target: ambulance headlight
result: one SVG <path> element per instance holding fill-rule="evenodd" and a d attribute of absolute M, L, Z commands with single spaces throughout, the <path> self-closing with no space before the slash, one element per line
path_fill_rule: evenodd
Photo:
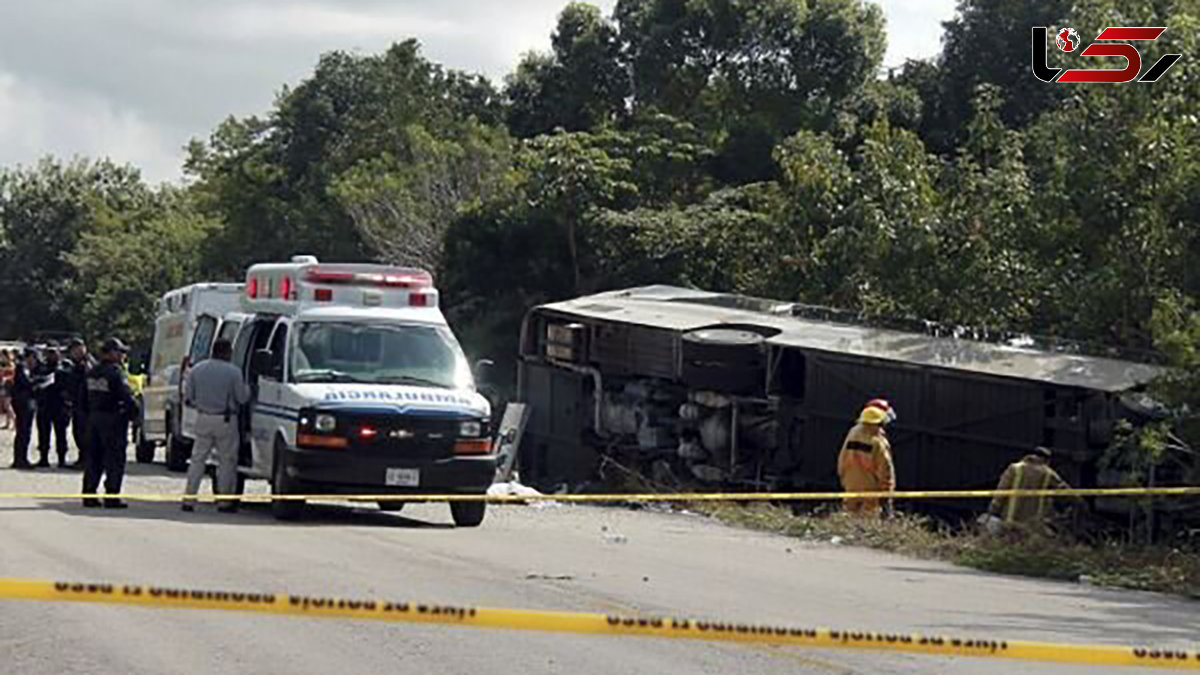
<path fill-rule="evenodd" d="M 460 423 L 459 436 L 464 437 L 480 437 L 483 433 L 483 426 L 481 422 L 477 420 L 472 420 L 468 421 L 464 421 Z"/>
<path fill-rule="evenodd" d="M 336 419 L 334 415 L 328 414 L 316 414 L 314 421 L 314 427 L 317 431 L 324 432 L 328 432 L 333 431 L 336 427 Z"/>

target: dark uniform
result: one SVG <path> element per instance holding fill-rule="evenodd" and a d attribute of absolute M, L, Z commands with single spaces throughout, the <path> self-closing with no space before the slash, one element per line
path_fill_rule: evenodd
<path fill-rule="evenodd" d="M 13 383 L 11 390 L 11 403 L 15 417 L 16 429 L 14 444 L 14 456 L 12 466 L 16 468 L 26 468 L 30 466 L 28 455 L 35 413 L 34 392 L 33 384 L 26 364 L 23 360 L 15 365 Z"/>
<path fill-rule="evenodd" d="M 88 420 L 86 399 L 87 395 L 87 378 L 89 371 L 97 365 L 96 361 L 85 352 L 82 358 L 73 359 L 64 364 L 65 382 L 67 397 L 70 403 L 70 418 L 72 435 L 77 449 L 78 457 L 75 466 L 80 468 L 85 467 L 87 462 L 88 432 Z"/>
<path fill-rule="evenodd" d="M 126 462 L 127 429 L 128 419 L 136 406 L 123 370 L 118 363 L 106 359 L 88 373 L 87 382 L 86 410 L 89 431 L 88 442 L 89 450 L 83 478 L 83 493 L 95 495 L 103 474 L 106 494 L 120 494 Z M 111 339 L 104 344 L 103 353 L 126 352 L 123 342 Z M 117 498 L 105 498 L 103 506 L 111 508 L 122 508 L 126 505 Z M 92 507 L 101 505 L 96 498 L 84 498 L 84 506 Z"/>
<path fill-rule="evenodd" d="M 59 467 L 65 467 L 68 449 L 67 432 L 68 423 L 66 395 L 60 364 L 54 356 L 37 366 L 33 377 L 36 394 L 36 418 L 38 433 L 39 466 L 48 468 L 51 434 L 53 432 Z"/>

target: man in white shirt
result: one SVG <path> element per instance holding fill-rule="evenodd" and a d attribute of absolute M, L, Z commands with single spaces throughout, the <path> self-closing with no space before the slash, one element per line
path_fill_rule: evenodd
<path fill-rule="evenodd" d="M 240 438 L 238 427 L 238 411 L 250 400 L 250 391 L 239 369 L 231 363 L 232 345 L 228 340 L 218 339 L 212 347 L 212 357 L 194 366 L 187 374 L 184 394 L 187 404 L 198 411 L 195 427 L 195 438 L 190 461 L 182 509 L 189 512 L 194 510 L 193 499 L 186 499 L 197 494 L 210 456 L 215 450 L 217 457 L 217 492 L 222 495 L 235 494 L 237 481 L 237 463 Z M 219 511 L 236 512 L 237 501 L 231 500 L 219 505 Z"/>

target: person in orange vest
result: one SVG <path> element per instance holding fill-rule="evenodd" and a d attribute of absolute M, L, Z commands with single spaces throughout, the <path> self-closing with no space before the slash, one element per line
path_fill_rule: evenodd
<path fill-rule="evenodd" d="M 1003 473 L 996 490 L 1031 490 L 1070 489 L 1070 485 L 1048 464 L 1053 454 L 1049 448 L 1039 447 L 1030 454 L 1007 467 Z M 989 510 L 990 515 L 1008 525 L 1039 527 L 1045 524 L 1048 513 L 1047 505 L 1051 498 L 1047 496 L 997 496 L 992 500 Z"/>
<path fill-rule="evenodd" d="M 895 417 L 895 413 L 886 402 L 876 399 L 863 408 L 855 426 L 851 428 L 844 441 L 838 459 L 838 473 L 844 492 L 890 492 L 895 490 L 895 476 L 890 444 L 883 427 Z M 881 508 L 881 499 L 873 497 L 865 498 L 848 498 L 843 501 L 843 508 L 848 513 L 871 515 L 879 515 Z"/>

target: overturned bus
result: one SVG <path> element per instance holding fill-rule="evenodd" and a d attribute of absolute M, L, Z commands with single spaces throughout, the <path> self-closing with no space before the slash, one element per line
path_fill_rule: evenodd
<path fill-rule="evenodd" d="M 631 471 L 654 482 L 774 490 L 824 490 L 837 488 L 836 461 L 842 438 L 867 400 L 886 397 L 899 413 L 889 430 L 900 489 L 984 489 L 993 487 L 1004 467 L 1039 444 L 1056 450 L 1055 466 L 1075 486 L 1115 485 L 1121 472 L 1105 469 L 1100 459 L 1117 435 L 1117 421 L 1147 414 L 1136 392 L 1161 372 L 1149 363 L 1033 346 L 1031 339 L 966 339 L 961 333 L 932 326 L 902 330 L 866 325 L 843 313 L 788 303 L 666 286 L 652 286 L 604 293 L 536 307 L 525 317 L 520 344 L 519 397 L 531 410 L 518 460 L 523 481 L 545 488 L 579 487 Z"/>

